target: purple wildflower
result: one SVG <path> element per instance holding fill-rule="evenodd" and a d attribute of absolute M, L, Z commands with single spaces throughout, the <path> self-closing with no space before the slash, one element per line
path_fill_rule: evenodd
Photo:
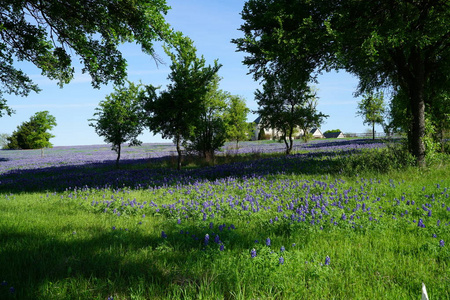
<path fill-rule="evenodd" d="M 418 223 L 418 227 L 420 227 L 425 228 L 426 226 L 424 224 L 422 219 L 419 219 Z"/>
<path fill-rule="evenodd" d="M 206 245 L 208 245 L 209 241 L 209 237 L 210 239 L 209 234 L 205 234 L 204 243 Z"/>
<path fill-rule="evenodd" d="M 283 246 L 281 246 L 280 251 L 280 252 L 284 252 L 285 251 L 285 247 Z"/>
<path fill-rule="evenodd" d="M 253 248 L 251 251 L 251 258 L 252 258 L 256 257 L 257 253 L 256 254 L 256 249 Z"/>
<path fill-rule="evenodd" d="M 218 244 L 220 243 L 220 240 L 219 235 L 216 235 L 214 239 L 214 242 Z"/>
<path fill-rule="evenodd" d="M 177 224 L 181 224 L 181 219 L 178 218 L 177 223 Z"/>
<path fill-rule="evenodd" d="M 330 257 L 328 256 L 326 256 L 325 261 L 325 265 L 329 265 L 330 263 Z"/>
<path fill-rule="evenodd" d="M 284 259 L 285 258 L 281 257 L 279 259 L 279 264 L 284 264 Z"/>
<path fill-rule="evenodd" d="M 271 245 L 271 241 L 270 238 L 267 238 L 266 241 L 266 246 L 270 246 Z"/>
<path fill-rule="evenodd" d="M 433 238 L 437 238 L 437 235 L 435 234 L 432 235 Z"/>
<path fill-rule="evenodd" d="M 445 244 L 444 240 L 440 240 L 439 244 L 441 246 L 439 247 L 444 247 Z"/>
<path fill-rule="evenodd" d="M 163 230 L 161 233 L 161 237 L 163 238 L 167 238 L 167 236 L 165 232 Z"/>
<path fill-rule="evenodd" d="M 10 293 L 13 294 L 15 293 L 15 288 L 14 287 L 10 287 L 9 290 Z"/>
<path fill-rule="evenodd" d="M 221 244 L 220 247 L 220 251 L 224 251 L 224 244 Z"/>

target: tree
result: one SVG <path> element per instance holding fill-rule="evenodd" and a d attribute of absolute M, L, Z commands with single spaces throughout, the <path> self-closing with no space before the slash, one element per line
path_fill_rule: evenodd
<path fill-rule="evenodd" d="M 317 111 L 318 100 L 317 96 L 317 91 L 313 88 L 309 88 L 309 91 L 306 91 L 307 95 L 305 98 L 305 101 L 303 105 L 299 107 L 299 116 L 301 116 L 298 121 L 298 127 L 304 132 L 302 137 L 305 143 L 313 136 L 308 132 L 315 127 L 320 127 L 320 126 L 328 116 L 322 113 Z"/>
<path fill-rule="evenodd" d="M 196 123 L 191 135 L 187 139 L 185 143 L 188 149 L 195 151 L 200 154 L 209 162 L 214 162 L 215 152 L 217 150 L 224 145 L 226 137 L 226 125 L 224 119 L 224 113 L 227 105 L 226 100 L 228 98 L 229 94 L 219 89 L 220 78 L 216 73 L 208 86 L 207 92 L 201 102 L 199 118 Z"/>
<path fill-rule="evenodd" d="M 273 64 L 281 60 L 286 61 L 291 54 L 290 72 L 298 69 L 316 73 L 333 68 L 346 70 L 359 78 L 358 95 L 379 88 L 388 87 L 395 91 L 402 91 L 405 97 L 400 98 L 408 104 L 411 120 L 411 135 L 409 136 L 412 152 L 420 166 L 425 165 L 425 147 L 422 139 L 425 135 L 425 103 L 432 107 L 436 105 L 436 99 L 431 92 L 434 89 L 448 90 L 450 66 L 450 3 L 446 1 L 405 1 L 401 0 L 363 1 L 348 0 L 338 1 L 320 1 L 298 0 L 294 1 L 248 0 L 245 5 L 242 14 L 245 24 L 240 27 L 245 34 L 243 38 L 234 40 L 240 50 L 250 54 L 244 61 L 255 76 L 262 73 Z"/>
<path fill-rule="evenodd" d="M 8 143 L 7 139 L 9 136 L 9 135 L 5 133 L 1 133 L 3 134 L 0 134 L 0 148 L 2 149 L 6 149 L 6 147 Z"/>
<path fill-rule="evenodd" d="M 163 0 L 151 0 L 135 1 L 131 0 L 117 1 L 104 0 L 92 1 L 77 1 L 73 0 L 63 1 L 52 0 L 36 1 L 26 1 L 13 0 L 1 2 L 0 12 L 0 117 L 2 109 L 8 114 L 12 113 L 1 93 L 27 96 L 32 92 L 39 92 L 39 87 L 33 83 L 29 76 L 14 66 L 14 61 L 29 61 L 42 70 L 42 74 L 52 79 L 56 79 L 61 87 L 73 78 L 72 53 L 78 55 L 84 67 L 82 71 L 90 74 L 92 78 L 92 85 L 97 88 L 103 83 L 112 81 L 119 85 L 126 76 L 126 61 L 118 49 L 118 45 L 127 42 L 135 42 L 141 45 L 144 52 L 151 55 L 158 61 L 153 45 L 154 41 L 174 42 L 179 34 L 171 31 L 164 18 L 169 8 Z"/>
<path fill-rule="evenodd" d="M 281 71 L 275 74 L 265 75 L 266 80 L 263 86 L 263 91 L 257 90 L 255 93 L 255 98 L 258 104 L 259 108 L 256 112 L 262 117 L 262 127 L 269 127 L 275 129 L 281 133 L 281 138 L 284 142 L 286 147 L 286 155 L 291 153 L 293 146 L 293 135 L 297 127 L 301 126 L 306 133 L 310 126 L 317 125 L 327 116 L 316 112 L 314 102 L 315 94 L 311 93 L 311 89 L 302 82 L 295 84 L 289 74 L 284 74 Z"/>
<path fill-rule="evenodd" d="M 357 115 L 362 116 L 364 120 L 362 124 L 368 124 L 372 125 L 372 131 L 373 141 L 375 138 L 375 124 L 383 124 L 384 118 L 385 107 L 384 106 L 384 96 L 382 92 L 379 92 L 375 94 L 372 92 L 368 92 L 358 104 L 358 109 L 356 113 Z"/>
<path fill-rule="evenodd" d="M 204 57 L 198 58 L 196 54 L 196 49 L 190 39 L 186 37 L 181 39 L 175 53 L 172 53 L 173 48 L 169 47 L 165 47 L 165 51 L 171 59 L 171 72 L 167 78 L 172 82 L 167 86 L 167 90 L 162 91 L 158 96 L 156 92 L 157 88 L 150 85 L 147 88 L 147 93 L 140 98 L 143 103 L 147 113 L 146 124 L 151 131 L 161 134 L 163 138 L 173 139 L 177 150 L 178 155 L 177 170 L 181 169 L 182 152 L 181 147 L 183 142 L 189 139 L 193 132 L 202 112 L 202 102 L 208 90 L 208 86 L 221 66 L 215 61 L 213 66 L 207 66 Z"/>
<path fill-rule="evenodd" d="M 226 126 L 226 132 L 228 141 L 236 141 L 236 148 L 238 148 L 240 141 L 248 140 L 253 126 L 247 122 L 247 116 L 250 110 L 246 105 L 245 99 L 241 97 L 234 95 L 229 95 L 227 101 L 227 106 L 225 110 L 224 118 Z"/>
<path fill-rule="evenodd" d="M 139 146 L 142 142 L 137 138 L 143 131 L 144 110 L 138 98 L 142 92 L 141 88 L 142 84 L 137 85 L 128 81 L 128 87 L 124 86 L 118 86 L 114 87 L 114 92 L 106 96 L 105 100 L 101 101 L 94 115 L 98 119 L 89 119 L 94 122 L 88 125 L 94 127 L 97 134 L 103 137 L 105 142 L 111 144 L 111 149 L 117 153 L 116 166 L 119 167 L 119 160 L 120 160 L 122 144 L 128 142 L 129 146 Z"/>
<path fill-rule="evenodd" d="M 36 112 L 29 121 L 25 122 L 18 126 L 16 131 L 14 131 L 10 137 L 7 137 L 8 143 L 5 148 L 12 149 L 40 149 L 53 147 L 49 140 L 54 137 L 50 132 L 56 124 L 56 120 L 54 116 L 50 115 L 48 111 Z"/>

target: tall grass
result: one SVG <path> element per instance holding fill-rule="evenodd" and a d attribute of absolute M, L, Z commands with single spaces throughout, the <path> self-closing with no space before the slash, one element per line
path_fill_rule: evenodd
<path fill-rule="evenodd" d="M 22 193 L 7 191 L 0 192 L 0 298 L 5 299 L 419 299 L 422 281 L 426 284 L 430 299 L 449 299 L 450 219 L 450 167 L 444 163 L 428 169 L 417 169 L 388 150 L 371 150 L 362 154 L 322 155 L 302 159 L 302 163 L 292 159 L 288 163 L 297 165 L 288 171 L 261 176 L 257 171 L 241 177 L 208 175 L 188 182 L 138 188 L 119 185 L 103 188 L 95 186 L 68 186 L 66 190 L 38 190 Z M 266 164 L 279 164 L 283 157 L 259 157 Z"/>

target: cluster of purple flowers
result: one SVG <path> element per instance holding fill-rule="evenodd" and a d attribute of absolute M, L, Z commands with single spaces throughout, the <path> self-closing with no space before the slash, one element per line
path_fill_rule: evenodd
<path fill-rule="evenodd" d="M 2 287 L 7 288 L 8 286 L 8 282 L 7 284 L 6 280 L 4 280 L 0 283 L 0 287 Z M 12 286 L 10 286 L 8 290 L 8 291 L 10 294 L 14 294 L 16 291 L 14 287 Z"/>

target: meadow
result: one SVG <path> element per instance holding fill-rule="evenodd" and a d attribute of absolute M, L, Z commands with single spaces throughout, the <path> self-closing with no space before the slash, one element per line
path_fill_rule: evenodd
<path fill-rule="evenodd" d="M 181 171 L 175 169 L 175 148 L 169 144 L 145 144 L 139 147 L 124 148 L 120 169 L 115 168 L 115 154 L 107 145 L 47 148 L 42 158 L 40 150 L 15 151 L 0 150 L 0 299 L 420 299 L 422 282 L 426 284 L 430 299 L 450 299 L 450 168 L 445 158 L 422 170 L 412 166 L 412 159 L 394 142 L 355 140 L 296 142 L 293 155 L 283 155 L 283 144 L 271 142 L 245 142 L 236 147 L 230 143 L 219 153 L 214 166 L 187 158 Z"/>

